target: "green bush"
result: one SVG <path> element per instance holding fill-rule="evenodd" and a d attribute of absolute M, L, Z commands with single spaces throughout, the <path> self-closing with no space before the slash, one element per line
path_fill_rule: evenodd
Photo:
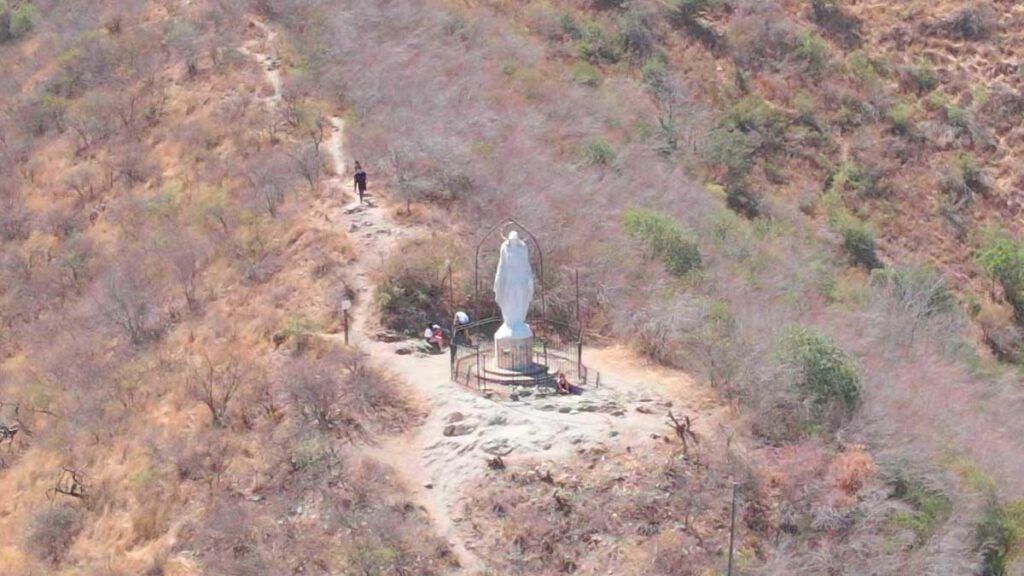
<path fill-rule="evenodd" d="M 607 32 L 602 25 L 596 22 L 588 22 L 581 30 L 576 46 L 577 53 L 580 58 L 592 64 L 609 63 L 616 63 L 621 58 L 620 43 Z"/>
<path fill-rule="evenodd" d="M 873 232 L 867 224 L 859 221 L 852 217 L 846 217 L 839 222 L 838 229 L 843 241 L 843 247 L 855 264 L 861 265 L 871 270 L 884 267 L 876 253 L 876 245 Z"/>
<path fill-rule="evenodd" d="M 23 3 L 12 10 L 4 2 L 0 1 L 0 43 L 20 39 L 26 36 L 33 30 L 38 19 L 38 13 L 34 5 L 27 3 Z"/>
<path fill-rule="evenodd" d="M 973 201 L 976 194 L 981 194 L 987 189 L 982 168 L 970 154 L 960 154 L 957 158 L 954 168 L 943 177 L 939 184 L 940 189 L 943 194 L 942 202 L 945 210 L 956 213 L 970 205 Z"/>
<path fill-rule="evenodd" d="M 655 40 L 644 14 L 636 11 L 630 11 L 622 16 L 619 21 L 620 37 L 623 51 L 629 55 L 632 62 L 637 63 L 645 62 L 653 54 L 655 46 Z"/>
<path fill-rule="evenodd" d="M 1024 244 L 1011 238 L 1003 230 L 996 233 L 976 255 L 975 259 L 979 266 L 983 269 L 1001 285 L 1007 300 L 1013 308 L 1015 317 L 1019 325 L 1024 323 Z"/>
<path fill-rule="evenodd" d="M 600 85 L 602 81 L 602 76 L 600 71 L 594 66 L 587 62 L 581 61 L 573 64 L 570 68 L 570 75 L 574 83 L 591 87 L 596 87 Z"/>
<path fill-rule="evenodd" d="M 796 53 L 797 58 L 804 63 L 806 71 L 814 75 L 820 75 L 825 69 L 828 58 L 828 44 L 821 36 L 813 32 L 805 31 L 798 35 Z"/>
<path fill-rule="evenodd" d="M 734 102 L 727 110 L 721 124 L 725 129 L 735 129 L 745 133 L 756 132 L 760 137 L 760 148 L 764 151 L 779 147 L 783 142 L 789 126 L 789 119 L 771 104 L 758 95 L 750 94 Z"/>
<path fill-rule="evenodd" d="M 1009 573 L 1011 563 L 1020 556 L 1021 547 L 1024 542 L 1024 501 L 1017 501 L 1003 507 L 993 496 L 986 510 L 984 517 L 977 527 L 975 532 L 976 546 L 983 559 L 982 576 L 1004 576 Z"/>
<path fill-rule="evenodd" d="M 826 192 L 836 194 L 843 197 L 851 193 L 859 198 L 876 197 L 885 193 L 885 189 L 881 184 L 879 176 L 867 168 L 852 161 L 846 161 L 836 170 L 830 174 L 826 182 Z"/>
<path fill-rule="evenodd" d="M 749 174 L 753 167 L 755 147 L 745 133 L 737 129 L 729 127 L 719 127 L 712 132 L 710 142 L 705 152 L 705 160 L 711 165 L 722 166 L 726 169 L 728 181 L 741 181 Z"/>
<path fill-rule="evenodd" d="M 948 497 L 939 491 L 930 488 L 918 479 L 906 476 L 903 472 L 897 471 L 890 481 L 893 488 L 893 496 L 911 506 L 911 511 L 898 511 L 892 516 L 892 521 L 898 526 L 912 530 L 916 537 L 916 545 L 921 545 L 928 541 L 938 528 L 947 521 L 952 512 L 952 503 Z"/>
<path fill-rule="evenodd" d="M 582 144 L 581 149 L 581 164 L 585 166 L 590 166 L 595 165 L 606 166 L 612 164 L 616 158 L 616 153 L 608 143 L 603 138 L 597 137 L 587 138 Z"/>
<path fill-rule="evenodd" d="M 446 324 L 448 295 L 443 282 L 445 271 L 445 255 L 447 248 L 437 246 L 431 242 L 411 241 L 396 250 L 384 266 L 383 278 L 378 288 L 376 296 L 381 324 L 387 328 L 417 337 L 425 326 L 433 323 Z"/>
<path fill-rule="evenodd" d="M 890 107 L 886 113 L 886 117 L 895 132 L 899 134 L 910 134 L 913 128 L 913 122 L 915 114 L 913 107 L 908 104 L 900 102 Z"/>
<path fill-rule="evenodd" d="M 661 260 L 669 272 L 676 276 L 682 276 L 702 265 L 702 259 L 694 234 L 677 221 L 665 215 L 649 210 L 634 208 L 623 212 L 622 219 L 626 234 L 633 239 L 643 244 L 647 258 Z"/>
<path fill-rule="evenodd" d="M 928 62 L 922 62 L 906 66 L 903 70 L 904 76 L 916 93 L 923 94 L 930 92 L 939 86 L 939 78 L 934 68 Z"/>
<path fill-rule="evenodd" d="M 718 4 L 717 0 L 672 0 L 669 5 L 669 17 L 676 25 L 693 25 L 715 8 Z"/>
<path fill-rule="evenodd" d="M 645 84 L 656 91 L 664 87 L 667 81 L 667 74 L 665 62 L 663 58 L 659 56 L 655 56 L 646 59 L 641 69 L 641 77 Z"/>
<path fill-rule="evenodd" d="M 797 394 L 808 407 L 812 424 L 817 428 L 835 426 L 847 420 L 861 403 L 861 385 L 857 367 L 854 361 L 833 339 L 810 328 L 802 326 L 793 326 L 788 329 L 782 340 L 782 357 L 785 363 L 796 371 L 795 387 Z"/>
<path fill-rule="evenodd" d="M 726 186 L 726 203 L 729 208 L 735 212 L 750 219 L 760 216 L 761 212 L 761 203 L 760 198 L 752 192 L 747 184 L 741 181 L 735 181 Z"/>
<path fill-rule="evenodd" d="M 882 78 L 888 74 L 888 68 L 884 61 L 870 57 L 862 51 L 856 51 L 849 56 L 847 60 L 847 67 L 852 74 L 863 86 L 870 87 L 878 86 Z"/>

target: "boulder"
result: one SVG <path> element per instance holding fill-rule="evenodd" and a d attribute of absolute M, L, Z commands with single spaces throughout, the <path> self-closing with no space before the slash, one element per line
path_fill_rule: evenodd
<path fill-rule="evenodd" d="M 456 424 L 448 424 L 443 430 L 443 435 L 447 437 L 461 436 L 469 434 L 475 430 L 475 426 L 463 423 Z"/>

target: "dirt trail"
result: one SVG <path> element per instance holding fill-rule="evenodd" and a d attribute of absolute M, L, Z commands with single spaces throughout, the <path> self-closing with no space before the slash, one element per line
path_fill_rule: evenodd
<path fill-rule="evenodd" d="M 368 278 L 372 267 L 382 261 L 401 239 L 426 232 L 411 225 L 391 221 L 384 199 L 369 195 L 369 203 L 361 206 L 348 187 L 348 156 L 344 148 L 344 119 L 332 117 L 333 131 L 326 148 L 334 176 L 326 181 L 327 193 L 315 200 L 312 212 L 318 227 L 327 233 L 345 233 L 357 243 L 358 258 L 352 264 L 352 286 L 356 293 L 350 339 L 376 363 L 398 377 L 413 402 L 428 414 L 423 424 L 401 436 L 386 438 L 367 448 L 365 453 L 389 466 L 406 489 L 412 502 L 424 510 L 451 544 L 464 574 L 480 574 L 485 565 L 473 551 L 472 535 L 460 529 L 462 497 L 494 457 L 501 457 L 508 466 L 545 464 L 590 451 L 641 446 L 670 432 L 665 420 L 669 410 L 697 417 L 697 431 L 711 435 L 723 409 L 710 393 L 681 374 L 647 367 L 630 352 L 620 347 L 585 351 L 585 362 L 602 373 L 602 385 L 570 398 L 536 390 L 520 390 L 516 400 L 491 400 L 450 380 L 448 356 L 415 354 L 415 342 L 384 343 L 373 339 L 372 313 L 373 287 Z M 262 65 L 274 93 L 264 99 L 271 108 L 280 103 L 281 78 L 273 48 L 274 33 L 265 24 L 253 23 L 264 37 L 247 42 L 243 50 Z M 337 340 L 341 335 L 323 335 Z"/>

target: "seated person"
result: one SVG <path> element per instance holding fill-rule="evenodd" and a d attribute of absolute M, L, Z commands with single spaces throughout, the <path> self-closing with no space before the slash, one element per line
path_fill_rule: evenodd
<path fill-rule="evenodd" d="M 439 352 L 445 348 L 445 336 L 443 331 L 439 325 L 434 324 L 425 331 L 424 335 L 428 343 L 430 344 Z"/>
<path fill-rule="evenodd" d="M 470 319 L 467 313 L 461 310 L 458 310 L 455 315 L 455 326 L 462 326 L 470 324 Z"/>
<path fill-rule="evenodd" d="M 436 345 L 436 338 L 432 326 L 428 325 L 424 331 L 423 336 L 425 342 L 431 349 L 435 349 Z M 436 350 L 439 351 L 439 349 Z"/>
<path fill-rule="evenodd" d="M 571 385 L 570 385 L 566 376 L 563 372 L 560 371 L 556 374 L 555 381 L 556 392 L 559 394 L 571 394 L 572 392 Z"/>

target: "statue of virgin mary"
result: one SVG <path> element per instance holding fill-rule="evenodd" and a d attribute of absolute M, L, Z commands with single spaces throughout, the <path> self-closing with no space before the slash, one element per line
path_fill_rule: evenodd
<path fill-rule="evenodd" d="M 534 292 L 534 279 L 529 257 L 529 247 L 518 237 L 518 233 L 512 230 L 501 246 L 500 255 L 494 282 L 495 299 L 502 311 L 503 323 L 494 338 L 525 338 L 532 337 L 532 332 L 525 321 Z"/>

